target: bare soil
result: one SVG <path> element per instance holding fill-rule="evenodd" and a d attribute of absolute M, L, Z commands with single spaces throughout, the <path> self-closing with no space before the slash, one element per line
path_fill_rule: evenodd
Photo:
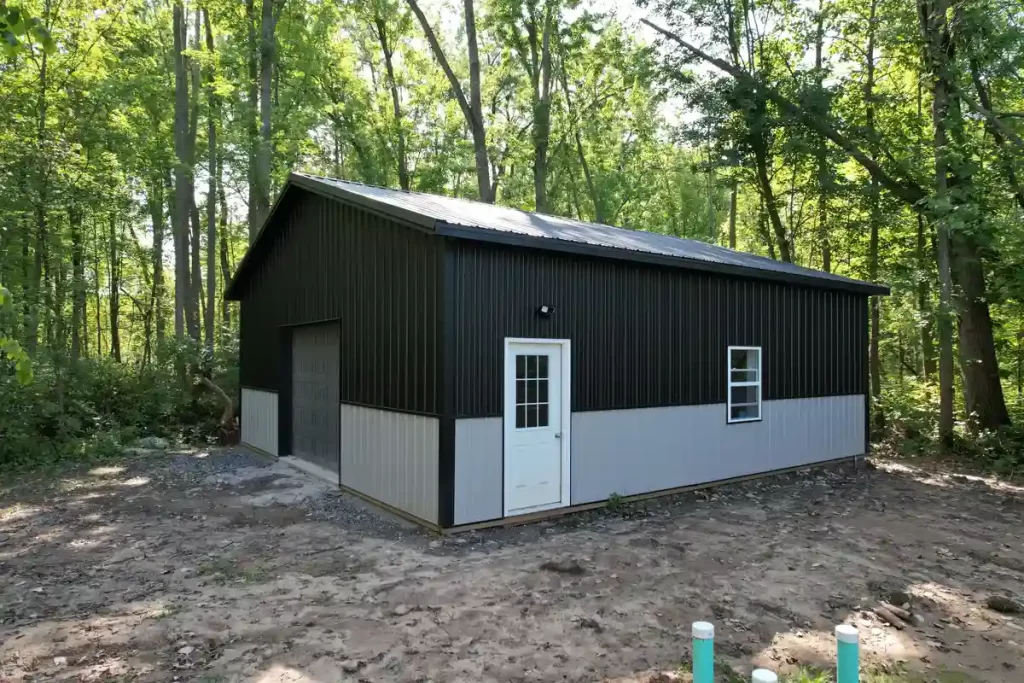
<path fill-rule="evenodd" d="M 858 625 L 868 666 L 904 667 L 928 680 L 1006 683 L 1024 680 L 1024 615 L 1001 614 L 985 606 L 993 594 L 1019 601 L 1024 590 L 1023 489 L 996 481 L 880 463 L 877 469 L 832 469 L 782 476 L 527 526 L 438 538 L 337 493 L 300 473 L 235 451 L 176 453 L 135 453 L 101 467 L 26 478 L 0 489 L 0 680 L 283 681 L 524 681 L 669 680 L 650 673 L 685 670 L 691 621 L 705 619 L 715 622 L 717 652 L 745 679 L 754 664 L 785 672 L 799 665 L 827 666 L 834 656 L 832 627 L 841 621 Z M 870 611 L 895 591 L 904 591 L 922 622 L 897 630 Z"/>

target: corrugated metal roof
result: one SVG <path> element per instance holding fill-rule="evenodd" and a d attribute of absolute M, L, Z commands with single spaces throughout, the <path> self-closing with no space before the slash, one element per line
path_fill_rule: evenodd
<path fill-rule="evenodd" d="M 854 290 L 869 294 L 889 294 L 886 287 L 689 239 L 580 221 L 463 199 L 386 188 L 294 172 L 288 182 L 305 189 L 341 199 L 436 232 L 471 239 L 527 244 L 531 247 L 573 251 L 644 261 L 660 262 L 753 277 L 798 282 L 814 286 Z M 235 279 L 240 277 L 249 258 L 244 258 Z"/>

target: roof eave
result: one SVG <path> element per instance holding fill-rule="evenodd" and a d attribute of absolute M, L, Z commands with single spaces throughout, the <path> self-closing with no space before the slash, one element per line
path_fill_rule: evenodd
<path fill-rule="evenodd" d="M 887 295 L 891 292 L 887 286 L 849 279 L 843 280 L 766 270 L 689 258 L 618 248 L 544 237 L 538 237 L 516 233 L 458 225 L 438 220 L 435 230 L 437 234 L 453 238 L 538 249 L 673 267 L 748 278 L 782 282 L 820 288 L 853 292 L 865 295 Z"/>

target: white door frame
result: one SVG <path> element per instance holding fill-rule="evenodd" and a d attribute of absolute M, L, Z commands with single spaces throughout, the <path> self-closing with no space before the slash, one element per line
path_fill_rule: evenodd
<path fill-rule="evenodd" d="M 513 345 L 522 344 L 551 345 L 560 347 L 561 382 L 561 437 L 560 441 L 561 453 L 561 500 L 557 503 L 516 510 L 516 515 L 570 506 L 571 454 L 571 343 L 569 339 L 529 338 L 515 338 L 507 337 L 504 341 L 504 350 L 502 371 L 503 377 L 503 409 L 502 413 L 503 425 L 503 477 L 502 500 L 503 517 L 509 515 L 508 499 L 504 492 L 508 489 L 508 464 L 504 456 L 514 428 L 515 382 L 508 382 L 508 370 Z M 510 401 L 513 406 L 513 419 L 510 419 L 509 410 Z"/>

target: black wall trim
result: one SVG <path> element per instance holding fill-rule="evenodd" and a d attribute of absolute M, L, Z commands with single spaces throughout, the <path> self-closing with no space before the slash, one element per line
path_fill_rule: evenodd
<path fill-rule="evenodd" d="M 278 433 L 279 437 L 278 452 L 280 456 L 290 455 L 292 451 L 292 413 L 293 407 L 292 392 L 292 329 L 288 327 L 281 327 L 278 331 L 279 349 L 280 357 L 278 367 L 279 371 L 278 412 Z"/>
<path fill-rule="evenodd" d="M 442 249 L 439 255 L 442 276 L 438 283 L 439 319 L 437 348 L 439 356 L 440 379 L 439 386 L 439 403 L 441 407 L 441 416 L 439 425 L 438 522 L 441 527 L 451 527 L 454 523 L 455 491 L 455 379 L 458 361 L 455 351 L 457 305 L 455 288 L 457 265 L 454 252 L 448 249 Z"/>

